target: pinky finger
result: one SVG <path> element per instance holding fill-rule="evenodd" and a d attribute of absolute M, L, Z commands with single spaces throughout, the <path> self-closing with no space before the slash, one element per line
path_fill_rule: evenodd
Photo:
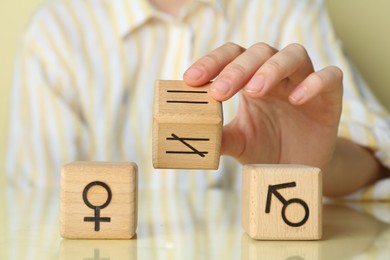
<path fill-rule="evenodd" d="M 290 102 L 295 105 L 299 105 L 303 104 L 317 96 L 321 96 L 329 101 L 338 101 L 342 96 L 342 81 L 343 75 L 342 71 L 338 68 L 334 66 L 329 66 L 319 71 L 312 73 L 302 82 L 296 87 L 289 97 Z"/>

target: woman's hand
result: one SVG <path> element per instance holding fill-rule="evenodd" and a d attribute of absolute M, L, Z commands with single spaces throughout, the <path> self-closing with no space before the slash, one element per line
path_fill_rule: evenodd
<path fill-rule="evenodd" d="M 258 43 L 247 49 L 232 43 L 227 43 L 195 62 L 184 74 L 184 79 L 188 85 L 200 86 L 216 78 L 212 84 L 210 91 L 213 98 L 220 101 L 225 101 L 240 92 L 240 103 L 235 119 L 223 128 L 222 153 L 237 158 L 242 164 L 255 163 L 277 164 L 281 163 L 296 164 L 304 164 L 319 167 L 323 170 L 328 167 L 334 151 L 337 138 L 337 133 L 342 104 L 342 71 L 336 67 L 327 67 L 315 72 L 312 63 L 304 47 L 297 44 L 292 44 L 279 51 L 263 43 Z"/>

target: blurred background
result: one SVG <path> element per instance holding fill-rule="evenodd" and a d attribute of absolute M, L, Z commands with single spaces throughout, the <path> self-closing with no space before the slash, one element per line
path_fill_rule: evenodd
<path fill-rule="evenodd" d="M 335 27 L 336 32 L 342 41 L 347 52 L 373 90 L 380 101 L 390 110 L 390 16 L 388 15 L 390 8 L 390 0 L 377 0 L 373 1 L 363 0 L 326 0 L 330 15 Z M 44 0 L 0 0 L 0 100 L 0 184 L 4 183 L 4 168 L 8 129 L 10 98 L 10 93 L 14 61 L 18 40 L 33 13 Z"/>

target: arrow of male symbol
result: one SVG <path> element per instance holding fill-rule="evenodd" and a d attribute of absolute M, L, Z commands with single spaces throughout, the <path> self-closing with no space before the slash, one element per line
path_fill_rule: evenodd
<path fill-rule="evenodd" d="M 297 227 L 301 226 L 307 222 L 309 215 L 309 209 L 307 205 L 303 200 L 296 198 L 291 199 L 287 201 L 287 200 L 276 190 L 285 188 L 296 187 L 296 182 L 288 182 L 290 183 L 286 183 L 274 185 L 269 185 L 268 190 L 267 196 L 265 213 L 269 214 L 270 212 L 272 194 L 281 201 L 283 205 L 282 212 L 282 217 L 285 223 L 290 226 Z M 287 219 L 286 216 L 285 212 L 288 205 L 292 204 L 293 203 L 297 203 L 302 205 L 305 211 L 305 215 L 303 219 L 299 222 L 292 222 Z"/>

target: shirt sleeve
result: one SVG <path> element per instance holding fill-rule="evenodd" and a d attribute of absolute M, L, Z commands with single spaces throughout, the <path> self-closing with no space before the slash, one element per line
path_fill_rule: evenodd
<path fill-rule="evenodd" d="M 281 47 L 284 46 L 293 40 L 305 46 L 313 62 L 315 69 L 319 69 L 331 65 L 335 65 L 342 69 L 344 76 L 343 82 L 344 88 L 343 103 L 343 107 L 339 129 L 339 136 L 352 141 L 373 151 L 378 160 L 386 167 L 390 168 L 390 121 L 389 114 L 373 95 L 367 85 L 359 74 L 357 70 L 350 62 L 348 58 L 336 36 L 326 11 L 326 6 L 322 0 L 317 0 L 313 1 L 306 1 L 291 14 L 285 21 L 284 33 L 280 43 Z M 386 178 L 348 197 L 350 199 L 383 199 L 390 200 L 390 178 Z"/>
<path fill-rule="evenodd" d="M 82 158 L 86 152 L 87 142 L 87 127 L 82 118 L 77 100 L 77 93 L 72 87 L 72 73 L 66 69 L 65 61 L 56 50 L 55 43 L 49 41 L 46 35 L 48 31 L 45 25 L 45 14 L 43 10 L 35 16 L 26 32 L 22 37 L 15 66 L 12 93 L 9 136 L 6 166 L 7 181 L 18 185 L 59 186 L 59 172 L 63 163 L 71 161 L 77 158 Z M 81 140 L 86 140 L 82 145 Z"/>

